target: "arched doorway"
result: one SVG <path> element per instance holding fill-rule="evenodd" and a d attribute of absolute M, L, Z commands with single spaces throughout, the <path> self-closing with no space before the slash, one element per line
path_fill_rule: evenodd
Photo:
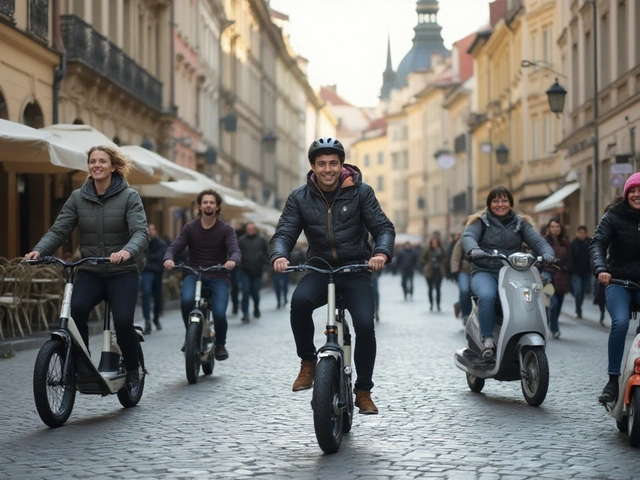
<path fill-rule="evenodd" d="M 23 112 L 22 117 L 22 123 L 36 129 L 44 127 L 44 118 L 42 110 L 37 101 L 34 100 L 26 105 Z"/>
<path fill-rule="evenodd" d="M 1 89 L 0 92 L 0 118 L 3 119 L 7 120 L 9 119 L 8 114 L 8 109 L 6 101 L 4 96 L 3 95 Z"/>

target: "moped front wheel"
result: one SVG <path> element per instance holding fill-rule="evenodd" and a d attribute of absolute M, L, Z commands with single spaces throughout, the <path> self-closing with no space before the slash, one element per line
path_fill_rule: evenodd
<path fill-rule="evenodd" d="M 640 443 L 640 392 L 637 387 L 631 391 L 629 409 L 629 414 L 627 418 L 628 432 L 628 441 L 630 446 L 637 447 Z M 623 399 L 618 399 L 618 401 L 623 401 Z"/>
<path fill-rule="evenodd" d="M 117 393 L 118 399 L 123 407 L 128 408 L 135 407 L 141 399 L 144 390 L 145 374 L 145 367 L 144 358 L 141 346 L 138 344 L 138 356 L 140 364 L 140 369 L 142 372 L 140 376 L 138 387 L 131 389 L 124 385 Z"/>
<path fill-rule="evenodd" d="M 185 361 L 186 375 L 189 383 L 194 385 L 197 381 L 201 366 L 200 351 L 201 338 L 200 331 L 200 325 L 194 322 L 189 324 L 186 337 Z"/>
<path fill-rule="evenodd" d="M 61 426 L 66 422 L 70 415 L 74 405 L 76 393 L 76 381 L 75 366 L 72 358 L 69 359 L 67 375 L 64 379 L 64 366 L 67 353 L 65 344 L 59 340 L 48 340 L 39 351 L 35 364 L 33 382 L 35 404 L 40 417 L 45 424 L 53 428 Z"/>
<path fill-rule="evenodd" d="M 342 442 L 344 417 L 343 411 L 339 406 L 341 402 L 340 395 L 340 379 L 338 361 L 333 357 L 324 357 L 318 362 L 314 378 L 312 401 L 315 434 L 320 448 L 326 453 L 334 453 L 338 451 Z"/>
<path fill-rule="evenodd" d="M 521 379 L 522 392 L 527 403 L 532 406 L 539 406 L 544 400 L 548 391 L 549 377 L 549 372 L 548 361 L 544 349 L 540 347 L 524 348 L 523 355 Z"/>

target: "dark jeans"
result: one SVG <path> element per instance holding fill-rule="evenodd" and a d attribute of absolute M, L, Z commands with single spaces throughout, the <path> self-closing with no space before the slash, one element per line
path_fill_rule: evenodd
<path fill-rule="evenodd" d="M 497 274 L 493 274 L 485 271 L 479 271 L 471 274 L 471 290 L 477 298 L 478 306 L 478 317 L 482 339 L 493 336 L 496 319 L 495 306 L 498 300 L 498 281 Z"/>
<path fill-rule="evenodd" d="M 233 311 L 235 313 L 237 313 L 239 306 L 239 289 L 241 273 L 240 274 L 240 269 L 237 267 L 230 271 L 230 293 Z"/>
<path fill-rule="evenodd" d="M 373 388 L 372 377 L 376 354 L 376 342 L 374 324 L 374 296 L 372 282 L 370 274 L 352 274 L 336 275 L 336 294 L 343 298 L 345 307 L 351 315 L 356 336 L 354 354 L 354 361 L 358 376 L 355 385 L 355 389 L 369 391 Z M 293 293 L 291 301 L 291 325 L 297 349 L 298 356 L 303 360 L 316 360 L 316 349 L 314 343 L 314 324 L 312 316 L 314 310 L 327 304 L 327 276 L 311 272 L 304 276 Z"/>
<path fill-rule="evenodd" d="M 440 307 L 441 299 L 441 290 L 442 276 L 434 276 L 431 278 L 426 278 L 427 283 L 428 287 L 428 297 L 430 305 L 433 306 L 433 289 L 436 293 L 436 303 L 438 307 Z"/>
<path fill-rule="evenodd" d="M 405 299 L 409 295 L 413 296 L 413 285 L 414 271 L 413 270 L 409 271 L 401 271 L 401 283 Z"/>
<path fill-rule="evenodd" d="M 241 276 L 242 292 L 242 303 L 241 301 L 243 315 L 248 315 L 249 311 L 249 298 L 253 298 L 254 310 L 259 310 L 260 296 L 260 291 L 262 279 L 262 275 L 250 275 L 243 271 Z"/>
<path fill-rule="evenodd" d="M 214 279 L 210 278 L 202 278 L 202 286 L 208 288 L 211 294 L 210 301 L 210 305 L 214 322 L 216 345 L 225 345 L 228 325 L 226 316 L 226 312 L 229 300 L 229 286 L 226 280 L 218 278 Z M 195 291 L 197 276 L 190 274 L 185 277 L 181 292 L 181 308 L 183 320 L 186 328 L 188 327 L 188 322 L 189 314 L 194 307 L 195 301 Z"/>
<path fill-rule="evenodd" d="M 593 277 L 591 274 L 587 274 L 583 275 L 573 274 L 571 277 L 572 292 L 574 296 L 575 300 L 576 314 L 582 314 L 582 306 L 585 294 L 591 293 L 591 286 L 593 281 Z"/>
<path fill-rule="evenodd" d="M 134 370 L 139 367 L 138 348 L 138 336 L 134 327 L 134 316 L 140 282 L 140 276 L 138 272 L 134 271 L 111 277 L 104 277 L 81 269 L 75 277 L 74 288 L 71 301 L 71 315 L 88 349 L 89 344 L 87 320 L 94 307 L 104 300 L 109 301 L 118 345 L 121 350 L 125 365 L 127 370 Z"/>
<path fill-rule="evenodd" d="M 288 294 L 289 274 L 281 273 L 273 273 L 273 285 L 275 292 L 277 300 L 278 307 L 279 307 L 288 303 Z"/>
<path fill-rule="evenodd" d="M 143 317 L 147 323 L 151 320 L 150 312 L 151 310 L 150 305 L 152 295 L 154 300 L 153 317 L 154 321 L 158 319 L 162 310 L 162 273 L 152 272 L 142 272 L 141 277 L 142 301 L 142 305 Z"/>

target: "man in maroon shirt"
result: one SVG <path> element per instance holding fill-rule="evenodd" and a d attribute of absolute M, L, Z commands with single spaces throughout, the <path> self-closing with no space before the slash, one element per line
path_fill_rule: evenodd
<path fill-rule="evenodd" d="M 188 264 L 193 267 L 205 267 L 217 264 L 225 264 L 226 271 L 207 272 L 203 276 L 203 286 L 207 287 L 211 293 L 210 303 L 212 310 L 216 335 L 215 360 L 224 360 L 228 358 L 228 353 L 225 347 L 227 328 L 226 310 L 228 305 L 230 280 L 229 272 L 240 262 L 241 254 L 233 227 L 218 218 L 221 210 L 222 198 L 215 190 L 205 190 L 198 195 L 197 200 L 200 217 L 184 225 L 178 236 L 168 248 L 164 256 L 164 267 L 170 271 L 175 265 L 173 259 L 188 247 L 189 251 Z M 181 309 L 185 328 L 188 327 L 188 317 L 194 306 L 195 287 L 197 276 L 189 273 L 184 279 L 181 294 Z"/>

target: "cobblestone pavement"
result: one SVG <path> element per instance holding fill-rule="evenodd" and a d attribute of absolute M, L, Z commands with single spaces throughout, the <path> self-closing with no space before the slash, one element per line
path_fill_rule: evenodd
<path fill-rule="evenodd" d="M 355 479 L 427 478 L 450 479 L 640 479 L 640 450 L 631 448 L 596 399 L 605 382 L 607 331 L 594 322 L 561 317 L 562 338 L 548 343 L 551 378 L 548 396 L 539 409 L 526 405 L 518 382 L 487 382 L 482 395 L 469 392 L 464 374 L 453 365 L 453 352 L 464 344 L 462 324 L 451 314 L 457 288 L 448 281 L 444 286 L 443 313 L 429 313 L 424 278 L 416 277 L 416 300 L 404 302 L 398 277 L 383 274 L 381 280 L 381 321 L 377 326 L 378 350 L 373 397 L 381 411 L 377 416 L 356 415 L 352 432 L 345 436 L 340 452 L 325 456 L 315 442 L 310 403 L 311 391 L 290 392 L 299 365 L 285 309 L 276 310 L 272 291 L 263 291 L 262 318 L 243 325 L 237 316 L 229 318 L 228 346 L 230 359 L 216 363 L 213 374 L 194 385 L 187 384 L 182 353 L 183 327 L 177 310 L 170 311 L 161 319 L 165 328 L 148 336 L 143 349 L 150 372 L 140 406 L 123 410 L 115 396 L 99 397 L 78 394 L 72 415 L 64 428 L 48 429 L 38 418 L 32 395 L 33 364 L 38 350 L 19 351 L 14 358 L 0 361 L 1 388 L 0 431 L 0 478 L 25 479 L 116 478 L 254 478 Z M 323 312 L 317 311 L 317 346 L 322 343 Z M 100 336 L 92 337 L 92 352 L 100 351 Z"/>

